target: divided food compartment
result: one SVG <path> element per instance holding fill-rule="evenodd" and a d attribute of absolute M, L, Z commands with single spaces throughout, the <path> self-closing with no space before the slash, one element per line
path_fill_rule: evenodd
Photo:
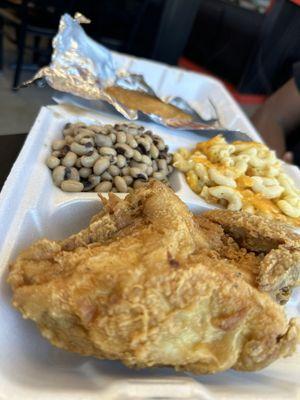
<path fill-rule="evenodd" d="M 60 350 L 52 346 L 42 337 L 33 323 L 22 319 L 21 315 L 10 306 L 11 293 L 6 281 L 8 263 L 14 259 L 18 252 L 37 239 L 45 236 L 52 239 L 60 239 L 87 226 L 91 216 L 102 208 L 96 193 L 64 193 L 53 185 L 50 172 L 45 165 L 45 160 L 50 152 L 52 141 L 61 136 L 61 130 L 65 123 L 80 121 L 88 123 L 115 123 L 125 120 L 120 116 L 86 111 L 72 107 L 53 106 L 42 108 L 20 154 L 0 195 L 0 267 L 1 279 L 0 302 L 0 351 L 0 400 L 23 399 L 27 400 L 44 399 L 66 400 L 93 399 L 136 399 L 208 399 L 297 399 L 299 395 L 298 376 L 300 358 L 298 354 L 290 358 L 277 361 L 267 369 L 256 373 L 241 373 L 230 371 L 212 376 L 195 376 L 191 374 L 179 373 L 169 368 L 160 369 L 130 370 L 118 362 L 102 361 L 89 357 L 83 357 Z M 255 140 L 259 140 L 256 133 L 222 86 L 215 80 L 197 76 L 199 85 L 191 102 L 198 99 L 206 101 L 205 92 L 208 92 L 220 112 L 229 118 L 228 127 L 248 132 Z M 139 123 L 161 136 L 173 151 L 180 147 L 193 147 L 195 143 L 204 139 L 200 134 L 180 131 L 176 132 L 154 124 L 139 121 Z M 190 190 L 185 181 L 183 174 L 175 172 L 171 179 L 171 185 L 184 202 L 196 213 L 212 207 L 203 201 Z M 294 295 L 288 307 L 289 314 L 294 315 L 299 314 L 299 292 Z M 166 69 L 160 83 L 167 85 L 168 75 L 172 69 Z M 183 71 L 173 70 L 178 76 L 178 80 L 185 79 Z M 164 92 L 174 94 L 170 88 L 165 87 Z"/>
<path fill-rule="evenodd" d="M 205 376 L 197 377 L 190 374 L 177 373 L 171 369 L 149 369 L 142 371 L 129 370 L 118 362 L 102 361 L 68 353 L 53 347 L 41 336 L 32 322 L 23 320 L 17 311 L 13 310 L 10 305 L 11 293 L 5 281 L 7 264 L 22 249 L 38 238 L 46 236 L 56 240 L 77 231 L 87 225 L 91 216 L 102 207 L 95 193 L 64 193 L 53 185 L 50 172 L 45 165 L 45 160 L 49 153 L 52 140 L 61 136 L 61 129 L 66 122 L 75 122 L 79 120 L 88 123 L 116 123 L 123 118 L 109 115 L 85 112 L 75 109 L 66 111 L 63 107 L 55 106 L 42 109 L 5 186 L 1 198 L 0 218 L 2 223 L 1 236 L 1 301 L 0 312 L 2 324 L 0 330 L 1 355 L 0 362 L 0 398 L 7 399 L 53 399 L 150 399 L 155 398 L 169 399 L 173 398 L 188 399 L 225 399 L 264 398 L 264 391 L 272 392 L 272 399 L 296 398 L 297 390 L 295 386 L 299 356 L 278 361 L 266 370 L 251 374 L 230 371 L 214 376 Z M 167 129 L 151 124 L 144 124 L 162 136 L 172 151 L 181 146 L 191 147 L 201 139 L 198 134 L 187 132 L 171 132 Z M 171 180 L 174 190 L 194 211 L 198 212 L 210 207 L 195 195 L 188 187 L 181 173 L 176 172 Z M 291 304 L 291 312 L 295 315 L 298 302 L 294 300 Z M 248 397 L 250 386 L 252 394 L 256 393 L 257 397 Z"/>
<path fill-rule="evenodd" d="M 100 125 L 121 123 L 126 121 L 124 118 L 103 113 L 96 113 L 92 115 L 87 112 L 78 117 L 77 112 L 78 109 L 74 108 L 74 113 L 69 112 L 63 113 L 63 107 L 61 107 L 59 116 L 57 115 L 51 123 L 51 127 L 45 137 L 43 149 L 41 149 L 37 159 L 38 163 L 36 173 L 36 178 L 46 183 L 45 189 L 49 192 L 47 198 L 52 200 L 49 205 L 49 210 L 52 206 L 54 210 L 63 207 L 63 204 L 67 203 L 69 208 L 71 203 L 80 205 L 84 202 L 90 202 L 94 201 L 99 202 L 97 193 L 93 192 L 66 193 L 54 186 L 51 176 L 51 171 L 45 167 L 45 160 L 51 153 L 51 143 L 57 139 L 63 139 L 62 132 L 64 125 L 68 122 L 75 123 L 80 121 L 88 125 L 93 124 Z M 169 147 L 169 151 L 172 153 L 180 147 L 193 148 L 197 142 L 205 139 L 202 136 L 196 133 L 180 131 L 174 131 L 155 124 L 143 121 L 140 121 L 136 124 L 144 126 L 146 130 L 152 130 L 153 133 L 162 137 L 165 142 Z M 170 184 L 175 193 L 181 198 L 194 210 L 199 211 L 213 207 L 200 198 L 190 189 L 185 179 L 184 174 L 176 169 L 169 177 Z M 124 193 L 117 193 L 118 196 L 122 198 L 127 195 Z"/>

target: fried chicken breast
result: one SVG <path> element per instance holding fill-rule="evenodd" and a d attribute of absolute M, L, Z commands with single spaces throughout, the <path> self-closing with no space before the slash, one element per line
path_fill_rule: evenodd
<path fill-rule="evenodd" d="M 291 355 L 295 350 L 300 334 L 295 319 L 287 320 L 282 306 L 275 301 L 286 286 L 289 290 L 297 283 L 299 237 L 276 225 L 269 230 L 265 227 L 269 224 L 263 218 L 225 211 L 214 211 L 195 217 L 185 205 L 169 188 L 158 182 L 151 182 L 121 200 L 112 194 L 108 200 L 103 199 L 103 210 L 93 218 L 88 228 L 62 241 L 40 240 L 21 253 L 11 266 L 8 281 L 13 289 L 13 304 L 24 316 L 36 322 L 42 334 L 55 346 L 85 355 L 106 359 L 120 360 L 130 367 L 172 366 L 179 370 L 191 371 L 198 374 L 214 373 L 231 368 L 246 371 L 259 370 L 279 358 Z"/>

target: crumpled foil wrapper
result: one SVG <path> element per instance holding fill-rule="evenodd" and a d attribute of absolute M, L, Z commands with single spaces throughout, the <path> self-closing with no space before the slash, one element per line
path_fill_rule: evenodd
<path fill-rule="evenodd" d="M 177 97 L 163 99 L 158 97 L 153 90 L 146 82 L 143 76 L 118 70 L 112 54 L 108 49 L 91 39 L 84 31 L 80 24 L 90 23 L 90 20 L 77 12 L 74 18 L 65 13 L 61 18 L 58 32 L 53 41 L 53 51 L 50 65 L 39 70 L 31 80 L 23 83 L 22 88 L 35 83 L 42 85 L 46 82 L 50 86 L 56 90 L 74 95 L 84 99 L 96 101 L 104 101 L 110 104 L 127 119 L 134 120 L 141 116 L 146 116 L 153 121 L 162 125 L 176 129 L 211 131 L 210 134 L 216 134 L 219 128 L 221 133 L 225 131 L 220 128 L 216 110 L 215 111 L 216 117 L 208 120 L 203 119 L 184 99 Z M 188 119 L 166 118 L 156 113 L 146 113 L 138 109 L 130 109 L 123 101 L 122 103 L 105 90 L 110 87 L 117 87 L 145 94 L 153 99 L 159 100 L 161 105 L 169 104 L 184 112 L 189 117 Z"/>

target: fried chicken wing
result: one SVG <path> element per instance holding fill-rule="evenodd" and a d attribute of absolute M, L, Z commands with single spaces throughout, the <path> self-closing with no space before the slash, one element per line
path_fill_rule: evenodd
<path fill-rule="evenodd" d="M 252 270 L 256 276 L 259 290 L 270 292 L 280 303 L 285 303 L 288 299 L 292 289 L 300 284 L 300 237 L 289 230 L 286 226 L 255 215 L 251 215 L 239 212 L 217 210 L 204 213 L 205 217 L 218 224 L 223 228 L 225 233 L 229 234 L 240 246 L 250 251 L 264 255 L 260 263 L 258 270 Z"/>
<path fill-rule="evenodd" d="M 88 228 L 62 241 L 40 240 L 21 253 L 11 266 L 8 280 L 13 290 L 13 304 L 24 316 L 36 322 L 42 334 L 54 345 L 67 350 L 104 359 L 117 359 L 131 367 L 172 366 L 179 370 L 191 371 L 195 373 L 213 373 L 231 368 L 248 371 L 261 369 L 280 357 L 291 355 L 295 350 L 300 334 L 295 319 L 287 320 L 283 309 L 266 290 L 261 275 L 261 270 L 273 285 L 273 269 L 277 270 L 276 263 L 283 271 L 290 271 L 296 260 L 289 262 L 285 252 L 298 248 L 299 238 L 279 229 L 269 234 L 260 231 L 256 236 L 253 227 L 257 221 L 262 224 L 263 218 L 253 222 L 249 216 L 239 214 L 211 212 L 195 217 L 171 190 L 159 182 L 151 182 L 121 200 L 112 194 L 108 200 L 103 199 L 103 210 L 93 218 Z"/>

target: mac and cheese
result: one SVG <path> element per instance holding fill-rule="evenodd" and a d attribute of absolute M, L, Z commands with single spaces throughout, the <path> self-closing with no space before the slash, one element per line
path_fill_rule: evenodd
<path fill-rule="evenodd" d="M 252 142 L 241 142 L 237 141 L 230 144 L 221 136 L 216 136 L 209 141 L 198 143 L 192 151 L 182 148 L 174 154 L 174 166 L 185 174 L 188 183 L 192 190 L 209 202 L 219 204 L 236 211 L 243 210 L 252 213 L 269 215 L 277 219 L 289 222 L 300 227 L 300 192 L 296 187 L 293 181 L 283 172 L 281 160 L 277 159 L 275 153 L 262 143 Z"/>

